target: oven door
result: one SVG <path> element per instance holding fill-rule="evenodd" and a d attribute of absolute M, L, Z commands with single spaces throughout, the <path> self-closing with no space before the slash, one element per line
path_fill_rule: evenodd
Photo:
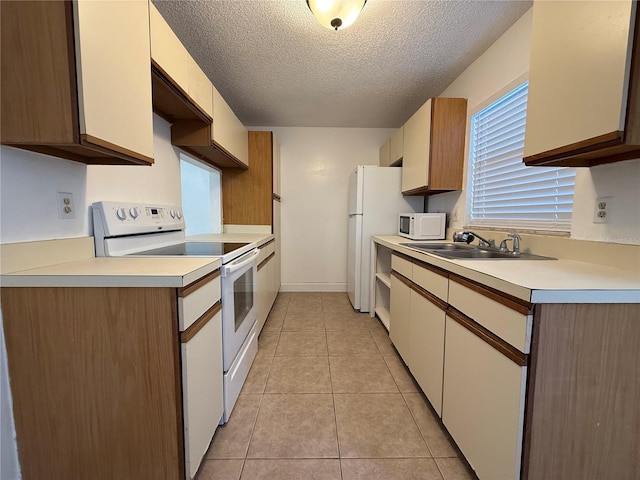
<path fill-rule="evenodd" d="M 222 266 L 221 272 L 223 340 L 223 354 L 224 372 L 228 371 L 242 346 L 257 318 L 256 286 L 257 282 L 257 260 L 260 250 L 255 249 L 227 264 Z"/>

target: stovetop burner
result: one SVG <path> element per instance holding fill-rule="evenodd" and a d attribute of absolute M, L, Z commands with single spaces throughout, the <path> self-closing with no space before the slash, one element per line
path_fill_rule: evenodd
<path fill-rule="evenodd" d="M 250 244 L 247 243 L 211 242 L 186 242 L 168 246 L 139 252 L 134 253 L 137 256 L 143 255 L 156 256 L 221 256 L 242 248 Z"/>

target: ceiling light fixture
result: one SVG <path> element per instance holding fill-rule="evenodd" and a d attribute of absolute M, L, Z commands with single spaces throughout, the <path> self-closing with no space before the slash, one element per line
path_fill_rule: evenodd
<path fill-rule="evenodd" d="M 367 0 L 307 0 L 307 5 L 320 24 L 329 29 L 336 30 L 347 28 L 355 22 L 364 6 Z"/>

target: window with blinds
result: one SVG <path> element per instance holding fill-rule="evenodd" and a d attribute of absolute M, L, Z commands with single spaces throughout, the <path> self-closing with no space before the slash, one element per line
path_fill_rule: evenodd
<path fill-rule="evenodd" d="M 528 82 L 526 82 L 472 116 L 471 123 L 470 156 L 471 171 L 470 224 L 477 226 L 555 231 L 570 231 L 575 179 L 575 171 L 571 168 L 526 167 L 522 161 L 526 118 Z"/>

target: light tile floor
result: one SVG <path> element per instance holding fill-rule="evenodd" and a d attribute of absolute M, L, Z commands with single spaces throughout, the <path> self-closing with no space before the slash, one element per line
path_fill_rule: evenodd
<path fill-rule="evenodd" d="M 354 312 L 345 293 L 280 293 L 259 338 L 258 354 L 228 424 L 218 429 L 195 480 L 470 480 L 475 478 L 444 430 L 390 342 L 387 332 L 378 319 Z"/>

